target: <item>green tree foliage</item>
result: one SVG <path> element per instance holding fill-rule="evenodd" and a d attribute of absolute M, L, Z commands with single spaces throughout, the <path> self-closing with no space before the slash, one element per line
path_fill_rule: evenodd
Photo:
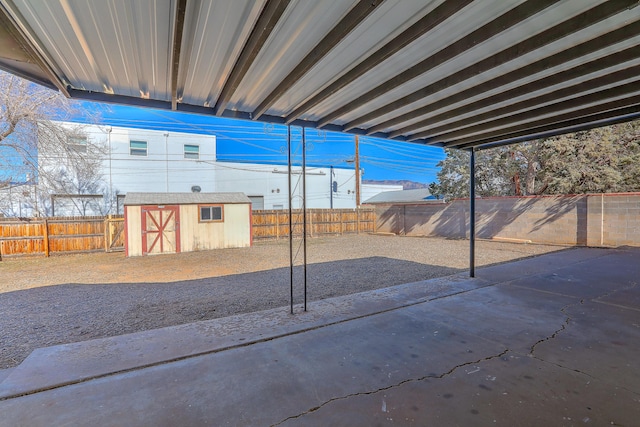
<path fill-rule="evenodd" d="M 569 194 L 640 191 L 640 121 L 619 124 L 606 127 L 508 146 L 476 151 L 476 192 L 479 197 L 514 195 Z M 447 199 L 469 196 L 469 155 L 467 151 L 445 149 L 447 157 L 437 165 L 442 168 L 438 174 L 439 182 L 430 184 L 431 193 Z"/>

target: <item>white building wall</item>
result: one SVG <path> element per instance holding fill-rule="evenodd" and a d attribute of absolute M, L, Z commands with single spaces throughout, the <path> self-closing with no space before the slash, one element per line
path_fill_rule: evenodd
<path fill-rule="evenodd" d="M 210 173 L 211 169 L 207 162 L 216 162 L 216 136 L 114 127 L 103 127 L 99 130 L 94 130 L 95 134 L 100 134 L 107 139 L 112 157 L 104 162 L 111 188 L 121 194 L 132 192 L 191 192 L 192 186 L 199 186 L 202 192 L 216 192 L 215 176 Z M 147 156 L 130 155 L 130 140 L 147 142 Z M 199 159 L 184 159 L 184 144 L 199 146 Z"/>
<path fill-rule="evenodd" d="M 264 209 L 288 209 L 288 178 L 286 165 L 273 165 L 223 162 L 219 162 L 211 166 L 215 170 L 217 185 L 217 191 L 222 192 L 236 191 L 245 193 L 250 197 L 262 196 L 264 200 Z M 332 201 L 332 189 L 331 168 L 325 168 L 307 167 L 306 185 L 307 193 L 306 208 L 330 208 Z M 337 182 L 337 192 L 333 192 L 333 208 L 355 208 L 355 187 L 354 170 L 333 168 L 333 180 Z M 292 205 L 293 209 L 302 207 L 303 186 L 300 167 L 292 167 Z"/>
<path fill-rule="evenodd" d="M 194 186 L 200 187 L 200 192 L 242 192 L 251 197 L 262 197 L 264 209 L 288 209 L 288 184 L 287 165 L 274 165 L 250 163 L 216 162 L 216 136 L 108 126 L 87 125 L 84 129 L 89 139 L 106 144 L 111 156 L 103 162 L 105 181 L 113 194 L 123 195 L 129 192 L 191 192 Z M 355 171 L 351 168 L 307 167 L 306 185 L 307 189 L 307 208 L 355 208 Z M 301 168 L 297 165 L 293 168 L 292 183 L 292 208 L 302 208 L 302 189 Z M 401 186 L 367 185 L 361 187 L 361 202 L 382 191 L 401 189 Z M 147 142 L 147 156 L 132 155 L 130 149 L 131 140 Z M 199 146 L 199 159 L 184 159 L 184 144 Z M 337 191 L 333 192 L 333 181 L 336 182 Z M 76 123 L 68 123 L 69 126 L 78 127 Z"/>

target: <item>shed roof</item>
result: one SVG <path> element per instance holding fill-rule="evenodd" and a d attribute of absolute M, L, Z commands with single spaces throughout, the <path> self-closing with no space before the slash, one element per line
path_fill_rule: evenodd
<path fill-rule="evenodd" d="M 0 0 L 0 67 L 57 89 L 72 97 L 319 128 L 448 147 L 489 147 L 640 118 L 640 8 L 637 0 L 303 0 L 138 0 L 134 1 Z"/>
<path fill-rule="evenodd" d="M 394 191 L 384 191 L 370 198 L 363 202 L 365 204 L 388 203 L 424 203 L 443 202 L 435 199 L 427 188 L 420 188 L 422 189 L 417 189 Z"/>
<path fill-rule="evenodd" d="M 251 200 L 243 193 L 239 192 L 228 192 L 226 193 L 127 193 L 124 200 L 124 206 L 139 205 L 169 205 L 192 204 L 250 204 Z"/>

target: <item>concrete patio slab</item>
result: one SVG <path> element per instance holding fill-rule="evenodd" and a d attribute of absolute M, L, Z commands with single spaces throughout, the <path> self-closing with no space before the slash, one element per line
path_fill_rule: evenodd
<path fill-rule="evenodd" d="M 0 372 L 0 383 L 2 383 L 9 375 L 9 374 L 15 370 L 15 368 L 9 368 L 7 369 L 1 369 Z"/>
<path fill-rule="evenodd" d="M 295 315 L 291 315 L 287 307 L 187 324 L 113 337 L 36 349 L 0 383 L 0 399 L 27 394 L 102 376 L 209 353 L 269 340 L 383 312 L 471 290 L 488 285 L 486 281 L 460 274 L 455 276 L 440 278 L 414 284 L 408 284 L 342 297 L 338 297 L 314 302 L 309 305 L 309 311 L 303 313 L 301 305 L 295 307 Z"/>
<path fill-rule="evenodd" d="M 32 361 L 15 368 L 0 386 L 6 396 L 0 402 L 0 426 L 81 425 L 253 425 L 334 425 L 338 426 L 411 425 L 634 425 L 640 417 L 640 366 L 635 362 L 640 351 L 640 311 L 635 307 L 640 291 L 640 250 L 631 248 L 608 250 L 582 248 L 478 270 L 477 279 L 466 279 L 459 275 L 438 282 L 428 281 L 313 304 L 308 313 L 293 316 L 272 311 L 207 322 L 147 332 L 146 339 L 139 334 L 35 352 Z"/>

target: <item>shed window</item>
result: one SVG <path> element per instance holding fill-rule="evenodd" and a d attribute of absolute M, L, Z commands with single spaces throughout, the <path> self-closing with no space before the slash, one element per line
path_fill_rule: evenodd
<path fill-rule="evenodd" d="M 200 205 L 199 208 L 200 216 L 199 220 L 202 222 L 223 222 L 223 205 Z"/>
<path fill-rule="evenodd" d="M 135 156 L 147 156 L 147 142 L 145 141 L 139 141 L 131 140 L 130 143 L 130 155 Z"/>
<path fill-rule="evenodd" d="M 199 146 L 197 145 L 189 145 L 185 144 L 184 147 L 184 158 L 187 159 L 199 159 Z"/>

